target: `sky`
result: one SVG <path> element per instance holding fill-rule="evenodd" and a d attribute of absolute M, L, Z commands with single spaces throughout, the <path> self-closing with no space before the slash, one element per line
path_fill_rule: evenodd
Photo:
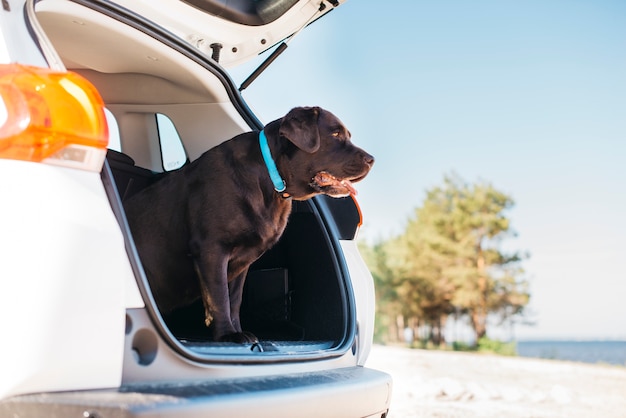
<path fill-rule="evenodd" d="M 296 106 L 320 106 L 334 112 L 350 129 L 353 141 L 377 158 L 370 176 L 356 186 L 365 223 L 359 237 L 372 242 L 399 234 L 424 198 L 426 190 L 442 184 L 444 175 L 454 172 L 469 183 L 488 182 L 514 199 L 515 205 L 507 214 L 518 237 L 506 239 L 505 250 L 529 252 L 530 256 L 523 264 L 530 284 L 531 300 L 527 311 L 535 326 L 515 325 L 514 336 L 520 339 L 626 339 L 626 2 L 621 0 L 431 1 L 413 0 L 399 1 L 350 0 L 293 38 L 284 54 L 243 93 L 244 99 L 264 123 L 279 118 Z M 235 70 L 233 78 L 240 83 L 260 61 L 256 60 Z"/>

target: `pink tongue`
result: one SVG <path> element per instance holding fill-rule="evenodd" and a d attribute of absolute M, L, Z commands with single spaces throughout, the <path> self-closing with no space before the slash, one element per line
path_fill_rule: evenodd
<path fill-rule="evenodd" d="M 357 195 L 357 191 L 352 184 L 350 180 L 340 180 L 330 174 L 326 172 L 321 172 L 316 175 L 316 179 L 317 183 L 321 186 L 329 186 L 333 185 L 337 187 L 342 187 L 348 190 L 349 194 L 356 196 Z"/>
<path fill-rule="evenodd" d="M 354 196 L 358 195 L 357 194 L 357 190 L 353 187 L 352 183 L 348 180 L 343 180 L 342 182 L 341 180 L 341 185 L 348 189 L 349 193 Z"/>

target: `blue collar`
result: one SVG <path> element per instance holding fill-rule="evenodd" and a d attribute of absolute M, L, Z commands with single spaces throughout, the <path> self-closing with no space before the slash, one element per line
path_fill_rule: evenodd
<path fill-rule="evenodd" d="M 286 184 L 280 175 L 271 154 L 266 136 L 262 129 L 259 134 L 259 139 L 260 147 L 263 158 L 271 179 L 273 183 L 275 190 L 280 193 L 284 192 L 286 189 Z"/>

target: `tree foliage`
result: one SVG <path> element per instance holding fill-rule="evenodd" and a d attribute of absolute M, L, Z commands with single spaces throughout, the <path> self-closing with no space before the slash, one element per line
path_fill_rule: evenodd
<path fill-rule="evenodd" d="M 400 328 L 414 328 L 414 336 L 425 327 L 431 332 L 425 337 L 438 345 L 446 342 L 443 333 L 448 316 L 466 317 L 473 330 L 476 342 L 487 334 L 487 318 L 496 315 L 502 322 L 522 313 L 529 300 L 528 285 L 521 264 L 524 257 L 519 253 L 507 254 L 501 250 L 502 241 L 515 235 L 505 213 L 515 204 L 511 197 L 497 190 L 490 183 L 467 184 L 457 175 L 446 175 L 442 185 L 428 190 L 422 206 L 415 209 L 402 234 L 366 250 L 366 257 L 376 280 L 380 325 L 392 328 L 391 335 L 401 337 Z"/>

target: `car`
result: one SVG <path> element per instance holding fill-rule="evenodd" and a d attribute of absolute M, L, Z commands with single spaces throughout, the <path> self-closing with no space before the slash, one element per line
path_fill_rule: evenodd
<path fill-rule="evenodd" d="M 143 187 L 198 158 L 203 152 L 240 133 L 263 128 L 239 92 L 275 59 L 291 37 L 344 2 L 337 0 L 161 0 L 7 0 L 0 11 L 0 243 L 0 327 L 3 337 L 0 359 L 0 417 L 81 416 L 85 417 L 308 416 L 385 417 L 390 405 L 392 381 L 387 373 L 364 367 L 372 344 L 374 324 L 374 291 L 372 277 L 357 249 L 356 237 L 362 218 L 356 199 L 318 196 L 304 202 L 294 201 L 288 225 L 279 242 L 252 265 L 245 285 L 241 316 L 244 327 L 259 336 L 259 343 L 216 343 L 206 336 L 201 306 L 192 305 L 166 317 L 156 305 L 125 216 L 123 202 Z M 265 52 L 271 56 L 240 86 L 235 85 L 229 72 Z"/>

